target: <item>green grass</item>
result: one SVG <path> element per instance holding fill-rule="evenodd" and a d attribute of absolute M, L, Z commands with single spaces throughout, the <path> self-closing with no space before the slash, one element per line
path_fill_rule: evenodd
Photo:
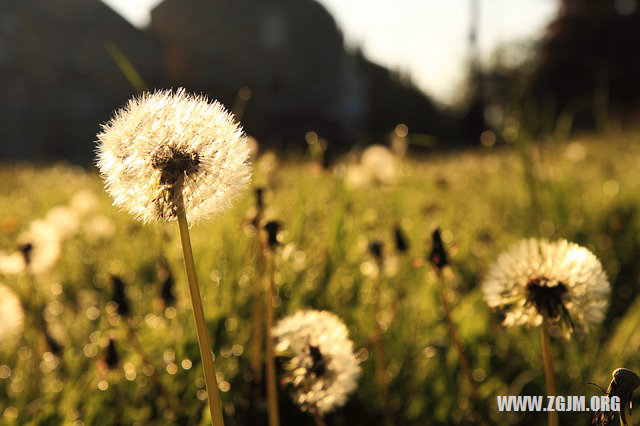
<path fill-rule="evenodd" d="M 305 307 L 331 310 L 342 317 L 348 325 L 364 370 L 359 389 L 347 405 L 326 418 L 330 424 L 370 425 L 381 421 L 381 410 L 370 352 L 373 262 L 366 249 L 370 239 L 384 240 L 387 266 L 382 299 L 387 324 L 395 307 L 398 312 L 384 336 L 396 425 L 464 424 L 469 405 L 467 385 L 458 365 L 437 293 L 435 274 L 427 266 L 414 267 L 414 259 L 423 258 L 430 247 L 426 242 L 434 226 L 442 227 L 444 240 L 455 252 L 449 277 L 455 319 L 493 423 L 546 424 L 544 413 L 496 414 L 495 395 L 518 393 L 540 395 L 545 392 L 537 330 L 505 329 L 483 301 L 479 285 L 492 260 L 511 243 L 527 236 L 566 238 L 589 248 L 601 259 L 613 286 L 610 309 L 602 328 L 571 340 L 551 339 L 560 394 L 593 396 L 597 390 L 585 383 L 591 379 L 606 387 L 611 370 L 623 366 L 639 371 L 640 278 L 640 137 L 632 133 L 601 138 L 589 138 L 559 146 L 548 144 L 527 148 L 532 160 L 540 212 L 536 218 L 520 156 L 510 147 L 444 154 L 405 161 L 398 185 L 349 189 L 342 181 L 343 167 L 318 175 L 306 161 L 285 161 L 269 176 L 256 166 L 256 182 L 269 185 L 266 216 L 284 223 L 283 244 L 278 255 L 276 280 L 281 304 L 276 311 L 277 318 Z M 24 277 L 0 276 L 0 280 L 30 299 L 25 334 L 14 341 L 0 342 L 0 364 L 11 368 L 11 376 L 0 380 L 0 414 L 3 424 L 95 424 L 205 424 L 208 409 L 196 394 L 204 386 L 176 224 L 142 225 L 114 209 L 96 174 L 68 166 L 5 165 L 0 170 L 0 250 L 14 251 L 18 234 L 56 205 L 65 204 L 79 189 L 92 189 L 100 198 L 100 212 L 115 223 L 116 234 L 105 240 L 93 239 L 91 228 L 65 241 L 61 258 L 52 272 L 35 277 L 37 293 Z M 246 218 L 253 201 L 250 193 L 229 212 L 191 232 L 220 382 L 226 383 L 221 396 L 228 425 L 266 424 L 265 402 L 250 398 L 251 297 L 255 273 L 254 232 Z M 179 412 L 172 417 L 152 378 L 145 375 L 139 354 L 127 338 L 125 326 L 111 313 L 109 274 L 118 274 L 125 280 L 142 349 Z M 43 372 L 40 337 L 29 319 L 38 316 L 36 300 L 49 307 L 55 300 L 64 306 L 60 313 L 46 315 L 51 332 L 65 347 L 61 365 Z M 176 278 L 177 317 L 167 319 L 159 302 L 160 285 L 156 270 L 160 255 L 165 254 Z M 108 336 L 116 339 L 120 363 L 116 371 L 102 372 L 98 367 Z M 281 391 L 282 424 L 312 424 L 311 417 L 300 415 Z M 393 249 L 392 227 L 399 221 L 411 242 L 411 253 L 400 257 Z M 560 413 L 561 422 L 588 423 L 589 413 Z M 101 314 L 94 320 L 87 317 L 88 308 L 97 308 Z M 187 371 L 181 365 L 184 358 L 194 362 Z M 57 283 L 63 287 L 60 295 L 50 291 Z M 108 389 L 99 390 L 100 381 L 107 381 Z"/>

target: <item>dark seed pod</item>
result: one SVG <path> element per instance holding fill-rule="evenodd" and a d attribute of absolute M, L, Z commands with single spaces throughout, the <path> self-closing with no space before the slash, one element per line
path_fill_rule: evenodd
<path fill-rule="evenodd" d="M 55 355 L 59 357 L 62 355 L 64 347 L 56 340 L 52 337 L 48 330 L 45 330 L 45 337 L 47 344 L 48 350 Z"/>
<path fill-rule="evenodd" d="M 280 244 L 278 240 L 278 233 L 282 226 L 279 221 L 269 221 L 264 225 L 264 229 L 267 234 L 267 242 L 268 246 L 272 251 L 276 249 Z"/>
<path fill-rule="evenodd" d="M 401 227 L 397 223 L 394 229 L 394 235 L 396 251 L 401 254 L 406 253 L 409 248 L 409 244 L 407 239 Z"/>
<path fill-rule="evenodd" d="M 110 338 L 107 346 L 105 355 L 104 359 L 104 363 L 109 370 L 113 370 L 118 366 L 119 362 L 119 358 L 118 353 L 114 339 Z"/>
<path fill-rule="evenodd" d="M 33 249 L 33 244 L 29 242 L 18 245 L 18 249 L 19 251 L 22 255 L 26 265 L 30 265 L 31 261 L 31 256 Z"/>
<path fill-rule="evenodd" d="M 627 425 L 625 410 L 631 411 L 633 397 L 633 393 L 640 385 L 640 378 L 637 374 L 630 370 L 625 368 L 619 368 L 612 372 L 612 379 L 607 389 L 606 393 L 608 397 L 618 396 L 620 399 L 620 411 L 598 411 L 592 419 L 592 423 L 601 426 L 619 423 L 615 420 L 617 415 L 619 415 L 623 425 Z"/>
<path fill-rule="evenodd" d="M 123 317 L 127 317 L 131 314 L 131 310 L 125 292 L 124 287 L 124 283 L 121 278 L 115 275 L 111 275 L 112 295 L 112 299 L 117 305 L 117 311 L 119 315 Z"/>
<path fill-rule="evenodd" d="M 440 229 L 436 228 L 432 234 L 432 249 L 429 255 L 428 259 L 437 269 L 441 269 L 449 263 L 447 252 L 444 246 L 441 235 Z"/>
<path fill-rule="evenodd" d="M 158 268 L 158 277 L 162 284 L 161 293 L 161 297 L 164 303 L 165 307 L 169 307 L 175 305 L 176 298 L 174 293 L 175 279 L 171 270 L 165 258 L 161 257 Z"/>
<path fill-rule="evenodd" d="M 377 259 L 375 260 L 381 260 L 383 256 L 383 251 L 384 245 L 381 241 L 377 240 L 374 240 L 369 243 L 368 249 L 371 255 Z"/>

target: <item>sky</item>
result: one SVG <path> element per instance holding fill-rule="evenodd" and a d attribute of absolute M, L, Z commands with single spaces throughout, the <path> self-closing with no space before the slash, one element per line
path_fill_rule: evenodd
<path fill-rule="evenodd" d="M 463 83 L 467 69 L 469 23 L 470 19 L 470 0 L 317 0 L 329 10 L 344 33 L 347 47 L 351 49 L 361 48 L 369 59 L 409 76 L 418 87 L 444 104 L 453 103 Z M 557 12 L 558 0 L 477 0 L 480 6 L 480 16 L 478 38 L 481 57 L 487 61 L 498 47 L 506 43 L 532 41 L 540 37 L 549 22 Z M 149 22 L 149 10 L 162 0 L 102 0 L 135 25 L 143 27 Z"/>

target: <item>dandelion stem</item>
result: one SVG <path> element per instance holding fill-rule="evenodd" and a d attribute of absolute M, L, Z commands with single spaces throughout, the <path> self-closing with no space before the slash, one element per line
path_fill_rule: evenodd
<path fill-rule="evenodd" d="M 471 399 L 478 406 L 477 395 L 477 389 L 470 364 L 464 352 L 464 348 L 461 340 L 458 334 L 457 328 L 453 320 L 452 312 L 446 292 L 444 275 L 440 268 L 435 268 L 440 286 L 440 293 L 445 313 L 446 320 L 450 331 L 451 339 L 458 355 L 458 360 L 470 385 Z"/>
<path fill-rule="evenodd" d="M 540 327 L 541 345 L 547 391 L 547 395 L 557 395 L 556 388 L 553 363 L 550 348 L 549 336 L 548 334 L 547 323 L 545 320 Z M 556 411 L 548 411 L 548 422 L 549 426 L 558 426 L 558 416 Z"/>
<path fill-rule="evenodd" d="M 268 409 L 269 426 L 279 426 L 278 400 L 276 382 L 275 360 L 273 340 L 271 333 L 273 327 L 274 315 L 273 303 L 275 295 L 275 269 L 274 254 L 266 248 L 269 267 L 269 284 L 266 299 L 266 327 L 265 340 L 266 362 L 267 396 L 269 411 Z"/>
<path fill-rule="evenodd" d="M 384 345 L 382 339 L 382 329 L 379 320 L 381 309 L 382 282 L 383 264 L 382 258 L 380 256 L 377 261 L 378 265 L 378 273 L 375 282 L 375 290 L 376 294 L 374 300 L 373 313 L 374 333 L 373 338 L 374 358 L 376 378 L 381 395 L 383 404 L 385 426 L 392 426 L 393 422 L 387 378 Z"/>
<path fill-rule="evenodd" d="M 251 364 L 254 376 L 254 383 L 259 386 L 262 382 L 263 365 L 262 360 L 263 353 L 262 353 L 264 333 L 264 314 L 263 303 L 264 305 L 263 290 L 264 254 L 259 234 L 258 226 L 258 237 L 255 239 L 256 247 L 255 253 L 256 257 L 256 273 L 254 286 L 253 305 L 253 316 L 252 321 L 253 327 L 253 338 L 252 345 Z"/>
<path fill-rule="evenodd" d="M 183 251 L 186 272 L 188 280 L 191 299 L 196 325 L 197 335 L 201 356 L 203 363 L 206 387 L 209 398 L 209 407 L 213 425 L 218 426 L 224 425 L 213 359 L 213 355 L 210 341 L 207 330 L 199 287 L 186 216 L 182 203 L 180 201 L 177 215 Z"/>

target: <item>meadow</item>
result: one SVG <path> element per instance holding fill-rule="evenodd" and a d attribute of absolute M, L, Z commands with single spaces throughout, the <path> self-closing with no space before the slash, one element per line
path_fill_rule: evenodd
<path fill-rule="evenodd" d="M 391 180 L 373 164 L 354 166 L 360 154 L 355 151 L 325 171 L 309 158 L 283 158 L 264 152 L 255 160 L 253 186 L 265 188 L 263 218 L 283 224 L 275 257 L 276 320 L 303 308 L 324 309 L 338 314 L 346 323 L 363 371 L 357 390 L 345 406 L 326 416 L 327 425 L 382 425 L 382 407 L 372 360 L 372 308 L 379 301 L 391 407 L 396 425 L 468 424 L 472 401 L 450 337 L 438 291 L 438 278 L 428 260 L 432 231 L 438 226 L 452 261 L 443 274 L 454 317 L 472 370 L 485 423 L 491 424 L 547 424 L 544 413 L 497 413 L 495 395 L 545 395 L 539 337 L 535 329 L 505 328 L 483 299 L 480 284 L 496 256 L 522 237 L 565 238 L 591 250 L 601 261 L 612 287 L 610 304 L 601 327 L 568 339 L 551 335 L 558 392 L 562 395 L 599 395 L 591 380 L 606 389 L 613 370 L 623 366 L 639 372 L 640 325 L 640 133 L 622 133 L 603 136 L 587 136 L 560 143 L 549 141 L 399 158 Z M 177 228 L 174 224 L 143 224 L 113 207 L 96 171 L 69 165 L 4 164 L 0 169 L 0 252 L 5 266 L 0 281 L 19 295 L 25 312 L 24 332 L 0 340 L 0 423 L 10 425 L 208 424 L 204 383 Z M 256 280 L 265 280 L 258 263 L 255 194 L 250 188 L 229 212 L 192 228 L 191 235 L 209 332 L 212 338 L 225 422 L 229 425 L 259 425 L 267 422 L 265 397 L 251 369 L 253 296 Z M 41 273 L 11 273 L 11 256 L 33 220 L 53 220 L 63 236 L 56 264 Z M 284 390 L 278 392 L 282 425 L 314 424 L 312 418 L 295 407 Z M 379 266 L 367 247 L 374 240 L 384 243 L 380 295 L 375 289 Z M 113 275 L 121 278 L 130 313 L 125 315 L 114 298 Z M 561 424 L 589 424 L 591 413 L 560 413 Z M 407 239 L 409 250 L 396 250 L 396 227 Z M 171 283 L 175 302 L 168 296 Z"/>

